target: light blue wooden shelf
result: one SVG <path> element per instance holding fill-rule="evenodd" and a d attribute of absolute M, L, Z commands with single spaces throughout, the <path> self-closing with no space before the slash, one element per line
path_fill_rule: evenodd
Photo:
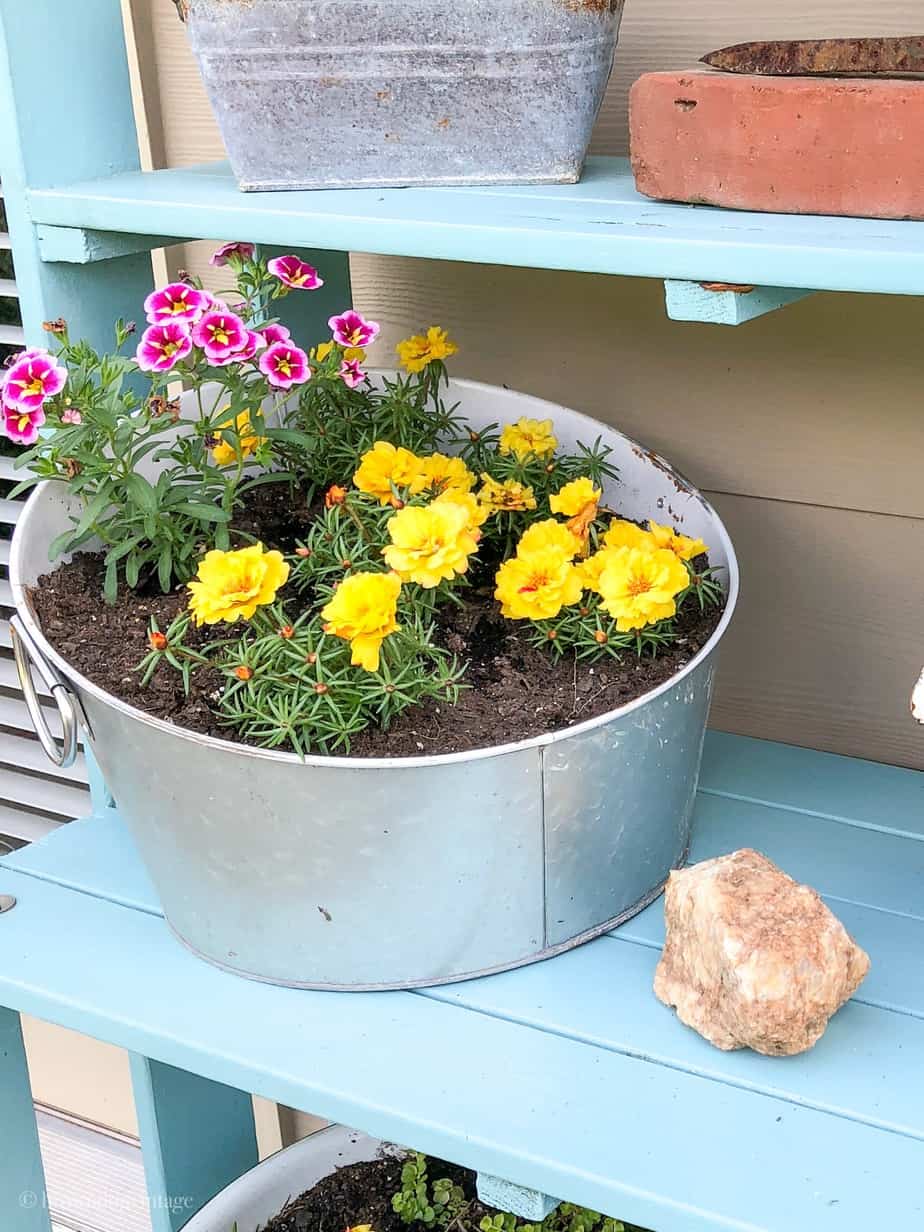
<path fill-rule="evenodd" d="M 654 202 L 637 194 L 627 159 L 592 158 L 582 181 L 574 186 L 378 189 L 241 194 L 226 163 L 147 173 L 134 171 L 52 187 L 32 188 L 27 201 L 46 259 L 82 262 L 125 253 L 128 234 L 139 247 L 150 246 L 150 237 L 247 239 L 271 245 L 400 255 L 656 278 L 693 286 L 670 287 L 669 308 L 679 318 L 735 323 L 775 309 L 811 290 L 924 294 L 924 223 L 760 214 Z M 759 294 L 710 293 L 702 294 L 702 281 L 757 287 Z"/>
<path fill-rule="evenodd" d="M 173 1075 L 186 1070 L 439 1155 L 529 1189 L 584 1204 L 663 1232 L 863 1232 L 924 1227 L 924 774 L 712 732 L 707 741 L 692 857 L 698 860 L 751 844 L 818 889 L 872 957 L 872 973 L 812 1052 L 785 1060 L 717 1051 L 681 1024 L 650 991 L 664 926 L 660 901 L 614 933 L 570 953 L 520 971 L 435 990 L 368 994 L 314 993 L 256 984 L 213 968 L 188 953 L 169 933 L 150 885 L 115 811 L 71 825 L 0 863 L 0 893 L 15 894 L 18 906 L 0 917 L 0 1003 L 120 1045 Z M 169 1125 L 170 1098 L 160 1083 L 160 1121 Z M 185 1183 L 204 1186 L 184 1154 Z"/>

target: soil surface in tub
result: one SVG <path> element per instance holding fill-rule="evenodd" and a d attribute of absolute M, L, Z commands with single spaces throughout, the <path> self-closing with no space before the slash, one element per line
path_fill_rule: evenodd
<path fill-rule="evenodd" d="M 403 1160 L 395 1155 L 384 1154 L 374 1161 L 351 1164 L 338 1169 L 298 1197 L 293 1197 L 279 1213 L 265 1225 L 261 1232 L 341 1232 L 369 1224 L 375 1232 L 423 1232 L 425 1225 L 421 1223 L 405 1224 L 392 1207 L 392 1196 L 401 1189 Z M 445 1177 L 462 1188 L 466 1205 L 445 1232 L 478 1232 L 482 1220 L 495 1214 L 495 1210 L 479 1202 L 476 1197 L 474 1172 L 430 1158 L 427 1162 L 428 1185 Z M 571 1221 L 569 1214 L 556 1218 L 557 1232 L 566 1232 Z M 430 1228 L 442 1232 L 440 1224 L 431 1224 Z M 624 1225 L 626 1232 L 639 1232 L 628 1225 Z M 600 1232 L 603 1224 L 598 1221 L 596 1232 Z M 522 1227 L 526 1222 L 518 1219 L 517 1226 Z"/>
<path fill-rule="evenodd" d="M 677 674 L 705 645 L 721 620 L 721 607 L 701 611 L 695 600 L 686 603 L 677 617 L 678 640 L 653 658 L 632 655 L 589 663 L 567 654 L 558 659 L 530 643 L 528 626 L 501 618 L 493 593 L 493 566 L 472 574 L 472 586 L 462 594 L 463 606 L 447 605 L 439 613 L 439 636 L 445 646 L 469 665 L 457 705 L 430 700 L 403 713 L 387 731 L 368 729 L 351 739 L 351 757 L 419 756 L 458 752 L 504 744 L 563 729 L 602 715 L 643 695 Z M 154 585 L 142 593 L 122 588 L 112 607 L 102 600 L 103 569 L 100 555 L 83 553 L 41 578 L 31 592 L 31 601 L 44 634 L 65 660 L 99 687 L 145 712 L 194 731 L 229 740 L 237 738 L 213 711 L 214 694 L 223 686 L 218 672 L 198 671 L 187 698 L 179 674 L 163 667 L 144 689 L 136 669 L 148 651 L 147 636 L 152 615 L 163 631 L 187 604 L 185 588 L 164 596 Z M 240 525 L 268 546 L 291 552 L 314 512 L 286 510 L 286 522 L 279 515 L 277 490 L 272 485 L 254 490 L 264 495 Z M 187 644 L 197 644 L 194 632 Z"/>

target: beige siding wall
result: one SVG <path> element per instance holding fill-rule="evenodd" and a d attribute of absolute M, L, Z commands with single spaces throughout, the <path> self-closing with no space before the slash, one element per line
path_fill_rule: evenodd
<path fill-rule="evenodd" d="M 924 498 L 915 463 L 924 453 L 919 357 L 924 308 L 918 300 L 820 295 L 738 330 L 669 323 L 658 282 L 355 255 L 353 262 L 355 300 L 385 324 L 382 360 L 398 336 L 434 320 L 449 327 L 463 348 L 454 370 L 536 393 L 598 415 L 664 452 L 712 495 L 729 524 L 742 558 L 743 599 L 723 665 L 713 722 L 727 729 L 924 768 L 924 740 L 908 716 L 907 695 L 924 655 L 919 613 L 924 609 Z M 920 16 L 919 0 L 874 4 L 840 0 L 697 0 L 629 0 L 617 65 L 593 146 L 597 152 L 625 152 L 625 99 L 631 81 L 645 69 L 690 66 L 709 49 L 745 38 L 908 32 Z M 154 157 L 175 165 L 221 156 L 221 142 L 170 0 L 135 0 L 143 15 L 139 63 L 146 78 Z M 201 271 L 208 246 L 181 253 L 182 262 Z"/>

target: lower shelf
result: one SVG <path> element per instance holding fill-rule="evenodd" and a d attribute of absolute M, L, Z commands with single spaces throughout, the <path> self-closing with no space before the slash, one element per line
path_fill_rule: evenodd
<path fill-rule="evenodd" d="M 889 1219 L 897 1226 L 920 1227 L 924 1210 L 924 1102 L 919 1098 L 924 1052 L 924 774 L 713 733 L 709 736 L 698 804 L 693 859 L 757 846 L 793 875 L 816 886 L 873 959 L 869 978 L 811 1053 L 785 1060 L 716 1051 L 680 1023 L 650 992 L 664 925 L 660 902 L 611 935 L 537 966 L 448 988 L 402 993 L 340 994 L 297 991 L 255 984 L 204 965 L 174 941 L 116 812 L 78 822 L 0 861 L 0 892 L 17 896 L 17 906 L 0 917 L 0 1004 L 63 1024 L 157 1060 L 452 1160 L 493 1176 L 664 1232 L 724 1229 L 739 1232 L 865 1232 Z"/>

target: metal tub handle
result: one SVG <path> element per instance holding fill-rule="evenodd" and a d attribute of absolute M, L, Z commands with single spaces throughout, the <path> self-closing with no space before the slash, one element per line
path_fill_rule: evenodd
<path fill-rule="evenodd" d="M 75 701 L 70 692 L 44 659 L 31 637 L 15 614 L 10 621 L 11 642 L 23 695 L 37 736 L 45 753 L 54 764 L 62 768 L 70 767 L 76 759 L 78 739 L 78 714 Z M 63 733 L 60 747 L 48 726 L 32 675 L 33 666 L 48 688 L 60 714 Z"/>

